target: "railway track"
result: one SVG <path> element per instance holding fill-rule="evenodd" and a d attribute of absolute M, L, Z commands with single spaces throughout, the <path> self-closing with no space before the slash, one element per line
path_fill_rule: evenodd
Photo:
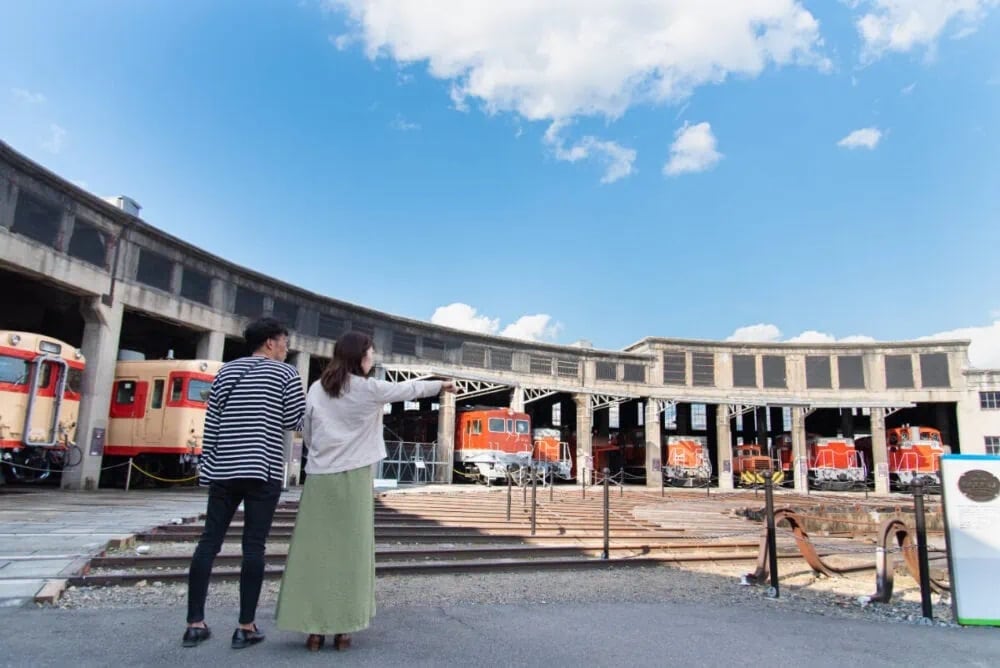
<path fill-rule="evenodd" d="M 760 526 L 733 513 L 753 498 L 747 494 L 719 495 L 713 499 L 684 493 L 663 497 L 640 490 L 613 494 L 610 502 L 608 559 L 603 559 L 603 501 L 599 493 L 583 499 L 575 490 L 538 494 L 534 533 L 531 529 L 530 504 L 522 494 L 512 495 L 509 521 L 506 493 L 390 494 L 375 499 L 376 573 L 380 575 L 530 571 L 555 569 L 626 568 L 668 563 L 677 564 L 710 561 L 754 561 L 758 555 Z M 140 582 L 181 582 L 187 579 L 187 567 L 204 524 L 200 520 L 160 526 L 136 536 L 136 540 L 147 545 L 148 555 L 111 554 L 93 558 L 81 574 L 69 580 L 71 586 L 133 585 Z M 270 537 L 265 577 L 280 578 L 288 551 L 279 547 L 291 538 L 297 504 L 282 504 L 276 513 Z M 227 536 L 223 552 L 217 556 L 213 579 L 238 579 L 240 558 L 236 552 L 243 518 L 238 512 Z M 782 559 L 801 558 L 792 545 L 782 545 L 777 556 Z"/>

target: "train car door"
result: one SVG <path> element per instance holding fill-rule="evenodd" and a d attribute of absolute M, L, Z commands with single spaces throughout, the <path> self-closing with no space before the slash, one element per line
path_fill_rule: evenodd
<path fill-rule="evenodd" d="M 148 407 L 144 420 L 144 442 L 148 444 L 161 444 L 163 440 L 165 405 L 166 378 L 153 378 L 148 400 Z"/>

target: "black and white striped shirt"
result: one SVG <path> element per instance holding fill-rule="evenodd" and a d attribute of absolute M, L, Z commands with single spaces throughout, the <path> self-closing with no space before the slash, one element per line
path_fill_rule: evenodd
<path fill-rule="evenodd" d="M 216 480 L 247 478 L 266 480 L 281 480 L 283 468 L 283 431 L 300 429 L 305 407 L 305 398 L 301 380 L 296 367 L 261 356 L 248 356 L 231 361 L 223 365 L 213 381 L 207 405 L 203 453 L 200 470 L 200 483 L 207 484 Z"/>

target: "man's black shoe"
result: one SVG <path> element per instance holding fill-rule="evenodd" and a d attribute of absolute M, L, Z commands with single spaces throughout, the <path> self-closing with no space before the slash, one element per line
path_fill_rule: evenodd
<path fill-rule="evenodd" d="M 211 630 L 206 626 L 204 627 L 188 627 L 184 634 L 182 643 L 184 647 L 194 647 L 211 637 Z"/>
<path fill-rule="evenodd" d="M 265 635 L 260 633 L 256 626 L 250 630 L 237 627 L 233 634 L 231 645 L 233 649 L 241 649 L 265 640 Z"/>

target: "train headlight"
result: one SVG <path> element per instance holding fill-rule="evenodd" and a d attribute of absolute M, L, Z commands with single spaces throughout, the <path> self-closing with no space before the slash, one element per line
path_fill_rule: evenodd
<path fill-rule="evenodd" d="M 199 369 L 203 372 L 207 370 L 208 366 L 206 362 L 201 362 L 199 366 Z"/>
<path fill-rule="evenodd" d="M 9 337 L 9 341 L 11 345 L 16 346 L 20 344 L 21 338 L 18 334 L 11 334 Z"/>
<path fill-rule="evenodd" d="M 76 349 L 74 353 L 75 357 L 75 359 L 81 359 L 83 358 L 83 354 L 81 349 Z"/>

